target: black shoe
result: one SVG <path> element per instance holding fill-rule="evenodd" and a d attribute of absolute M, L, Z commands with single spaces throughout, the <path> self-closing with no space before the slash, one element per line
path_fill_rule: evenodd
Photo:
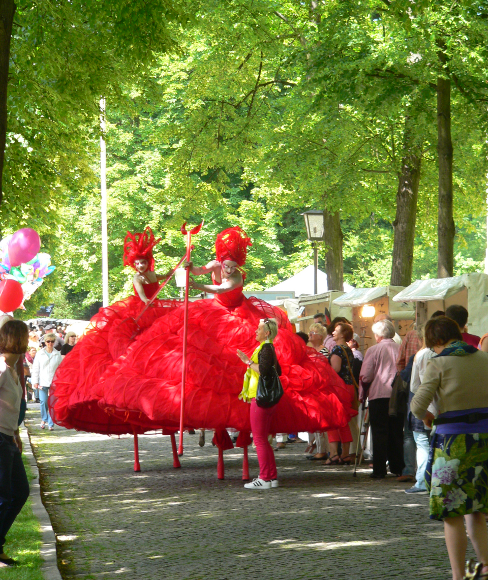
<path fill-rule="evenodd" d="M 19 564 L 18 563 L 17 561 L 7 557 L 2 557 L 4 558 L 0 558 L 0 567 L 13 567 Z"/>
<path fill-rule="evenodd" d="M 386 474 L 377 474 L 373 472 L 368 476 L 373 479 L 382 479 L 386 478 Z"/>
<path fill-rule="evenodd" d="M 328 459 L 328 454 L 325 454 L 324 457 L 320 457 L 320 458 L 313 455 L 306 456 L 307 461 L 308 460 L 315 461 L 324 461 Z"/>

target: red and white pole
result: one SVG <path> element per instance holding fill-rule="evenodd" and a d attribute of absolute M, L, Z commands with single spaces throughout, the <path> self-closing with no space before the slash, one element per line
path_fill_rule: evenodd
<path fill-rule="evenodd" d="M 183 442 L 184 420 L 185 387 L 186 383 L 187 359 L 186 361 L 187 349 L 188 315 L 189 291 L 189 286 L 190 268 L 186 267 L 186 280 L 184 306 L 184 322 L 183 345 L 182 372 L 181 397 L 180 418 L 180 430 L 178 452 L 179 457 L 183 455 Z M 191 239 L 191 235 L 198 233 L 203 225 L 203 222 L 199 225 L 187 232 L 185 228 L 186 223 L 185 221 L 181 229 L 182 234 L 187 236 L 187 241 L 186 262 L 191 262 L 191 250 L 192 252 Z"/>

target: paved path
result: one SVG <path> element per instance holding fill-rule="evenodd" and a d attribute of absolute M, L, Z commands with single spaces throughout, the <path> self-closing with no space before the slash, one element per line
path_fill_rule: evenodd
<path fill-rule="evenodd" d="M 428 519 L 427 496 L 410 496 L 403 493 L 409 484 L 398 484 L 393 477 L 382 481 L 369 480 L 365 469 L 354 480 L 351 467 L 327 468 L 305 460 L 302 443 L 277 453 L 281 488 L 262 492 L 243 490 L 240 471 L 242 454 L 240 449 L 225 452 L 226 480 L 216 480 L 216 449 L 208 444 L 202 450 L 198 445 L 198 436 L 186 436 L 182 470 L 173 470 L 169 438 L 156 435 L 140 437 L 142 473 L 133 473 L 132 438 L 110 438 L 56 428 L 52 433 L 40 430 L 38 422 L 28 418 L 27 423 L 40 471 L 43 500 L 50 515 L 57 538 L 59 568 L 64 579 L 177 580 L 296 580 L 300 579 L 371 580 L 393 578 L 442 580 L 450 577 L 442 525 Z M 256 476 L 257 464 L 255 452 L 250 451 L 251 474 Z"/>

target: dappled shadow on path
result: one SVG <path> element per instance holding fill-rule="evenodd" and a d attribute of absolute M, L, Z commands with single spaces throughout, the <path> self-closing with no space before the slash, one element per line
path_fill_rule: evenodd
<path fill-rule="evenodd" d="M 318 579 L 378 580 L 393 577 L 437 579 L 448 576 L 449 567 L 440 523 L 429 521 L 426 496 L 412 498 L 404 493 L 405 486 L 392 479 L 371 481 L 363 469 L 355 479 L 349 467 L 328 468 L 306 461 L 300 444 L 277 454 L 281 488 L 261 492 L 243 490 L 241 478 L 242 450 L 226 451 L 226 480 L 216 480 L 216 449 L 209 446 L 198 448 L 197 437 L 186 436 L 182 469 L 173 469 L 169 438 L 158 435 L 140 437 L 142 473 L 133 473 L 132 438 L 110 438 L 59 429 L 47 434 L 31 424 L 31 438 L 41 471 L 43 496 L 57 535 L 60 567 L 65 580 L 91 578 L 155 580 L 241 580 L 252 578 L 275 580 Z M 258 475 L 255 453 L 250 451 L 251 474 Z"/>

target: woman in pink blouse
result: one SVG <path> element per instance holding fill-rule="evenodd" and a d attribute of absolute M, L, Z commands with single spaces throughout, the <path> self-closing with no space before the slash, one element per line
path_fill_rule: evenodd
<path fill-rule="evenodd" d="M 389 416 L 389 402 L 392 390 L 391 386 L 396 374 L 396 363 L 400 347 L 394 342 L 395 328 L 389 320 L 381 320 L 373 324 L 372 328 L 377 344 L 369 348 L 365 355 L 360 377 L 360 388 L 359 397 L 360 401 L 369 400 L 369 408 L 373 447 L 373 471 L 370 477 L 377 479 L 386 478 L 386 464 L 388 460 L 390 472 L 400 477 L 404 466 L 403 455 L 403 428 L 404 420 L 403 416 Z M 369 385 L 368 391 L 365 385 Z"/>

